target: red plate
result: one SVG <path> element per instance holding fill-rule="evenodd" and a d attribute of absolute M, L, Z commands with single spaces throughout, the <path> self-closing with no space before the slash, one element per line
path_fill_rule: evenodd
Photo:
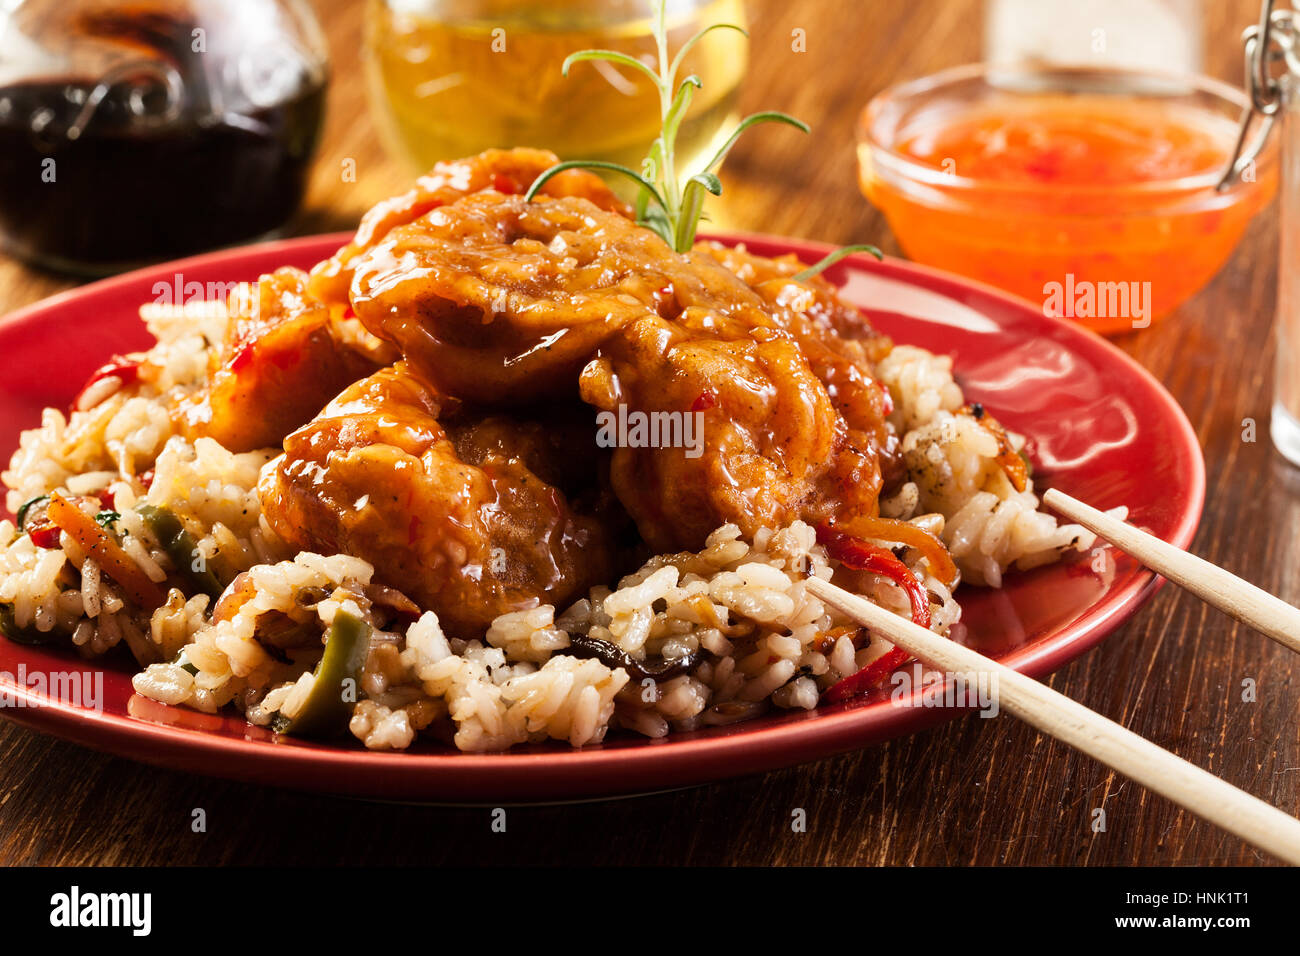
<path fill-rule="evenodd" d="M 0 640 L 0 689 L 18 703 L 3 712 L 17 722 L 102 750 L 173 768 L 271 784 L 391 799 L 509 802 L 599 797 L 680 787 L 790 765 L 861 747 L 949 719 L 955 711 L 893 704 L 884 694 L 806 713 L 776 713 L 745 723 L 651 740 L 617 733 L 605 744 L 576 751 L 556 743 L 489 755 L 463 754 L 429 744 L 405 753 L 369 753 L 357 746 L 327 746 L 277 738 L 234 717 L 212 716 L 166 707 L 133 695 L 128 672 L 93 667 L 72 656 Z M 982 401 L 997 418 L 1031 438 L 1037 478 L 1104 509 L 1125 503 L 1135 523 L 1184 548 L 1193 539 L 1206 488 L 1203 461 L 1195 435 L 1176 403 L 1147 372 L 1104 340 L 991 289 L 909 263 L 852 256 L 827 272 L 894 339 L 956 356 L 956 371 L 969 399 Z M 88 375 L 114 353 L 148 347 L 150 338 L 137 318 L 137 306 L 188 284 L 248 280 L 284 264 L 310 268 L 348 238 L 336 235 L 277 242 L 205 255 L 95 283 L 45 300 L 0 320 L 0 350 L 7 370 L 0 398 L 0 445 L 6 462 L 21 429 L 35 425 L 44 406 L 66 407 Z M 1099 575 L 1090 556 L 1011 577 L 1000 591 L 969 587 L 959 591 L 965 619 L 954 636 L 1028 674 L 1043 675 L 1085 652 L 1126 620 L 1157 588 L 1155 577 L 1123 556 L 1108 550 L 1109 566 Z M 49 671 L 104 673 L 101 711 L 58 702 L 19 683 L 20 676 Z M 829 251 L 820 244 L 767 237 L 736 236 L 764 256 L 793 252 L 810 263 Z"/>

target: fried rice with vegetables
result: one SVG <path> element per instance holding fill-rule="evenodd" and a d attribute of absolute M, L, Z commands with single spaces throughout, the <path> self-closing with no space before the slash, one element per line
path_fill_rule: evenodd
<path fill-rule="evenodd" d="M 569 170 L 532 202 L 520 196 L 555 157 L 516 149 L 445 164 L 366 217 L 354 241 L 309 273 L 283 268 L 219 301 L 141 308 L 156 346 L 114 359 L 92 378 L 68 413 L 47 408 L 2 473 L 13 520 L 0 521 L 0 627 L 7 639 L 133 664 L 137 694 L 210 713 L 232 710 L 277 733 L 325 739 L 350 735 L 372 750 L 407 749 L 419 740 L 482 752 L 549 740 L 595 745 L 612 729 L 653 737 L 848 699 L 880 683 L 907 655 L 823 605 L 805 586 L 809 575 L 834 581 L 943 635 L 960 619 L 957 582 L 997 587 L 1012 568 L 1029 569 L 1093 545 L 1092 534 L 1040 512 L 1022 440 L 961 394 L 949 358 L 885 340 L 821 278 L 799 276 L 804 264 L 704 242 L 681 254 L 638 225 L 598 178 Z M 700 415 L 703 448 L 599 445 L 595 419 L 620 407 L 646 414 Z"/>

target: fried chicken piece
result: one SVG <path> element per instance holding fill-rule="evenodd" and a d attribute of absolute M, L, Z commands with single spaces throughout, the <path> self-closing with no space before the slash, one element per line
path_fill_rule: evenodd
<path fill-rule="evenodd" d="M 671 317 L 688 305 L 699 304 L 721 313 L 763 306 L 761 298 L 734 275 L 705 257 L 675 253 L 655 233 L 579 198 L 548 199 L 528 204 L 519 197 L 486 192 L 465 197 L 395 229 L 355 262 L 351 301 L 357 316 L 373 334 L 395 343 L 420 374 L 443 391 L 483 405 L 572 398 L 577 373 L 607 338 L 629 322 L 649 316 Z"/>
<path fill-rule="evenodd" d="M 251 295 L 233 294 L 230 299 L 231 317 L 225 342 L 204 389 L 180 402 L 175 412 L 182 431 L 191 436 L 202 435 L 214 438 L 231 451 L 242 452 L 279 445 L 286 435 L 309 420 L 343 388 L 379 367 L 362 340 L 348 342 L 346 332 L 331 321 L 330 311 L 307 293 L 307 274 L 289 267 L 261 277 Z"/>
<path fill-rule="evenodd" d="M 414 221 L 434 209 L 451 203 L 467 195 L 487 190 L 510 195 L 525 193 L 537 176 L 560 161 L 554 153 L 541 149 L 518 148 L 514 149 L 490 149 L 478 155 L 459 160 L 440 162 L 406 193 L 380 202 L 366 213 L 352 241 L 313 269 L 311 289 L 314 295 L 332 305 L 347 306 L 355 260 L 388 235 L 394 228 Z M 630 208 L 612 192 L 600 177 L 582 170 L 567 170 L 551 178 L 542 188 L 541 194 L 552 197 L 574 196 L 586 199 L 601 209 L 625 216 L 632 214 Z"/>
<path fill-rule="evenodd" d="M 621 406 L 644 413 L 693 414 L 703 437 L 697 449 L 618 447 L 613 454 L 611 478 L 616 494 L 653 550 L 696 549 L 719 524 L 735 521 L 746 535 L 801 519 L 814 523 L 876 515 L 883 482 L 903 473 L 897 438 L 887 424 L 889 394 L 872 376 L 873 361 L 889 351 L 889 342 L 873 330 L 856 308 L 840 300 L 829 283 L 795 281 L 792 276 L 804 267 L 792 258 L 785 263 L 702 243 L 688 257 L 662 258 L 655 314 L 626 324 L 609 337 L 581 375 L 581 396 L 595 407 L 614 414 Z"/>
<path fill-rule="evenodd" d="M 543 407 L 531 412 L 537 419 L 525 421 L 501 415 L 478 417 L 465 415 L 444 425 L 461 459 L 475 466 L 492 459 L 517 458 L 537 477 L 572 497 L 594 489 L 598 469 L 592 466 L 597 450 L 591 425 L 591 414 L 580 407 Z"/>
<path fill-rule="evenodd" d="M 576 513 L 563 491 L 539 476 L 539 472 L 560 479 L 566 466 L 555 462 L 555 445 L 538 426 L 495 419 L 451 432 L 439 422 L 462 412 L 458 402 L 429 389 L 401 362 L 345 389 L 316 419 L 284 440 L 285 454 L 265 467 L 258 487 L 264 514 L 276 533 L 298 549 L 356 555 L 374 564 L 378 579 L 398 587 L 424 607 L 435 611 L 451 634 L 477 638 L 497 615 L 549 602 L 560 606 L 609 573 L 608 533 L 596 517 Z"/>
<path fill-rule="evenodd" d="M 744 244 L 729 246 L 714 241 L 701 241 L 694 246 L 695 254 L 709 257 L 740 279 L 773 310 L 787 310 L 807 318 L 817 329 L 828 329 L 841 339 L 863 343 L 863 356 L 873 362 L 878 361 L 891 351 L 891 341 L 872 327 L 860 310 L 840 297 L 836 288 L 819 275 L 805 280 L 796 280 L 794 276 L 808 267 L 793 254 L 772 258 L 751 253 Z"/>
<path fill-rule="evenodd" d="M 693 447 L 616 447 L 612 458 L 611 479 L 616 495 L 633 518 L 643 538 L 656 552 L 699 548 L 712 529 L 732 521 L 749 537 L 762 527 L 782 527 L 798 517 L 815 522 L 840 513 L 875 513 L 881 483 L 875 447 L 849 428 L 792 335 L 759 309 L 738 320 L 690 307 L 672 321 L 656 317 L 639 320 L 619 331 L 581 374 L 582 397 L 596 407 L 617 415 L 619 405 L 653 417 L 657 412 L 690 416 L 699 442 Z"/>
<path fill-rule="evenodd" d="M 763 301 L 771 313 L 785 316 L 783 324 L 796 338 L 820 381 L 824 384 L 850 429 L 850 442 L 860 447 L 873 446 L 879 454 L 885 493 L 891 491 L 907 477 L 898 436 L 884 424 L 892 406 L 887 390 L 872 377 L 871 369 L 893 349 L 891 340 L 874 329 L 860 310 L 840 297 L 835 287 L 818 275 L 808 280 L 795 280 L 793 276 L 807 266 L 792 254 L 773 259 L 751 253 L 742 245 L 732 247 L 713 242 L 702 242 L 695 245 L 695 254 L 708 256 L 746 283 Z"/>

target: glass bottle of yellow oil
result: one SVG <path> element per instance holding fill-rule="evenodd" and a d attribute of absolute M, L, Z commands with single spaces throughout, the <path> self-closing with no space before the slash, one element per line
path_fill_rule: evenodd
<path fill-rule="evenodd" d="M 469 155 L 491 147 L 532 146 L 550 148 L 563 159 L 605 159 L 637 168 L 658 131 L 659 95 L 640 71 L 604 62 L 576 63 L 566 79 L 560 68 L 567 55 L 583 48 L 612 48 L 656 65 L 651 0 L 369 0 L 365 44 L 369 88 L 379 123 L 396 151 L 422 171 L 439 160 Z M 728 133 L 748 55 L 747 37 L 733 30 L 713 30 L 690 51 L 678 75 L 698 74 L 702 83 L 678 135 L 679 168 L 689 171 Z M 669 45 L 675 50 L 702 26 L 722 22 L 744 25 L 743 0 L 668 0 Z"/>

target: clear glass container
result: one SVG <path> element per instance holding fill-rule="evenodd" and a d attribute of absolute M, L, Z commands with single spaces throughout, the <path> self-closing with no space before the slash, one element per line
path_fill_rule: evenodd
<path fill-rule="evenodd" d="M 1300 61 L 1292 55 L 1289 72 L 1279 79 L 1283 106 L 1281 122 L 1283 170 L 1277 315 L 1275 327 L 1276 352 L 1274 400 L 1270 425 L 1271 436 L 1277 449 L 1294 464 L 1300 465 Z"/>
<path fill-rule="evenodd" d="M 271 234 L 282 227 L 299 207 L 322 121 L 327 70 L 326 45 L 311 9 L 301 0 L 8 0 L 0 5 L 0 239 L 8 251 L 43 266 L 80 273 L 102 274 Z"/>
<path fill-rule="evenodd" d="M 1201 72 L 1203 39 L 1202 0 L 992 0 L 987 0 L 985 23 L 985 61 L 1004 65 L 1027 64 L 1036 66 L 1115 67 L 1193 74 Z"/>
<path fill-rule="evenodd" d="M 369 0 L 366 19 L 366 63 L 373 110 L 392 150 L 421 172 L 440 160 L 470 155 L 492 147 L 532 146 L 551 149 L 563 159 L 598 159 L 638 167 L 659 128 L 659 96 L 637 70 L 605 63 L 577 63 L 566 79 L 560 71 L 565 57 L 580 49 L 596 47 L 613 49 L 654 63 L 651 2 L 642 0 Z M 735 113 L 738 90 L 747 65 L 748 40 L 733 30 L 713 30 L 691 51 L 678 76 L 697 74 L 703 81 L 677 139 L 683 169 L 714 148 Z M 704 25 L 722 22 L 746 25 L 742 0 L 668 0 L 669 43 L 675 49 Z"/>

